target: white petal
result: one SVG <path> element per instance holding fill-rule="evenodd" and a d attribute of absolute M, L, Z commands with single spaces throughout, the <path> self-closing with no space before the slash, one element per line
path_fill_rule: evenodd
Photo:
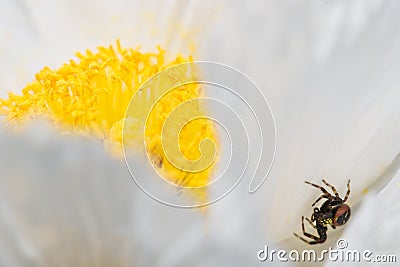
<path fill-rule="evenodd" d="M 387 256 L 391 255 L 395 256 L 398 262 L 400 256 L 398 246 L 398 241 L 400 237 L 400 230 L 398 226 L 400 222 L 400 199 L 399 195 L 400 183 L 400 171 L 383 190 L 377 196 L 374 192 L 366 196 L 357 212 L 353 217 L 342 237 L 347 241 L 348 247 L 343 251 L 356 250 L 361 254 L 359 266 L 365 266 L 367 260 L 372 260 L 366 264 L 373 266 L 381 266 L 386 264 L 373 261 L 378 260 L 377 256 Z M 336 264 L 353 266 L 357 264 L 351 261 L 344 264 L 339 262 L 328 261 L 326 266 L 330 266 Z M 363 253 L 370 250 L 371 255 L 366 254 L 367 258 L 363 259 Z M 394 265 L 390 261 L 387 265 Z"/>
<path fill-rule="evenodd" d="M 134 219 L 130 211 L 132 207 L 132 184 L 122 167 L 112 162 L 99 145 L 90 144 L 86 141 L 71 138 L 61 139 L 52 132 L 38 128 L 15 138 L 1 132 L 1 150 L 8 152 L 0 154 L 1 189 L 0 214 L 1 234 L 0 245 L 2 249 L 1 265 L 8 266 L 80 266 L 95 265 L 102 262 L 112 265 L 131 259 L 132 243 L 129 236 Z"/>
<path fill-rule="evenodd" d="M 323 177 L 336 186 L 342 196 L 345 192 L 347 179 L 351 179 L 352 192 L 349 201 L 350 205 L 358 202 L 364 189 L 378 177 L 400 151 L 400 107 L 397 102 L 400 97 L 397 54 L 399 41 L 398 17 L 394 3 L 384 5 L 380 2 L 368 1 L 365 5 L 355 1 L 321 1 L 304 3 L 279 1 L 256 5 L 249 2 L 245 8 L 250 16 L 233 11 L 244 8 L 238 4 L 230 6 L 213 29 L 205 51 L 210 59 L 230 64 L 246 73 L 260 86 L 270 102 L 277 124 L 278 144 L 277 157 L 271 173 L 260 194 L 265 194 L 265 227 L 273 240 L 280 241 L 292 237 L 292 232 L 300 230 L 300 219 L 302 215 L 311 216 L 311 204 L 321 192 L 303 183 L 306 179 L 320 184 Z"/>

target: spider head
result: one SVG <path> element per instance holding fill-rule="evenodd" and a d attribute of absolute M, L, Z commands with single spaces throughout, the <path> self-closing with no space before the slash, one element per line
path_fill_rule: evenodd
<path fill-rule="evenodd" d="M 343 225 L 349 220 L 351 213 L 350 207 L 349 206 L 345 204 L 341 204 L 336 210 L 333 217 L 333 223 L 335 226 L 339 226 Z"/>

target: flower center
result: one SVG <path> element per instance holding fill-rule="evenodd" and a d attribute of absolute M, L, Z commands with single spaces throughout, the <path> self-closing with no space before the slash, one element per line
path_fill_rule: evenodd
<path fill-rule="evenodd" d="M 46 67 L 36 74 L 35 79 L 22 90 L 22 95 L 9 94 L 8 99 L 0 99 L 0 112 L 5 115 L 7 124 L 14 128 L 19 129 L 29 120 L 37 118 L 44 118 L 52 122 L 63 133 L 77 134 L 102 139 L 108 152 L 117 157 L 122 157 L 122 133 L 126 122 L 124 137 L 134 141 L 141 132 L 143 122 L 133 118 L 124 118 L 130 100 L 144 82 L 158 72 L 168 67 L 193 60 L 190 56 L 186 58 L 180 55 L 170 62 L 166 62 L 164 50 L 159 46 L 157 53 L 142 53 L 138 49 L 122 48 L 118 40 L 115 47 L 98 47 L 97 53 L 87 50 L 85 54 L 77 53 L 78 61 L 71 60 L 55 70 Z M 199 173 L 187 173 L 176 168 L 166 160 L 160 138 L 163 124 L 168 115 L 175 107 L 188 100 L 198 98 L 201 94 L 200 88 L 194 85 L 181 87 L 167 94 L 156 105 L 146 124 L 145 138 L 148 152 L 155 167 L 159 169 L 164 177 L 177 185 L 189 187 L 197 187 L 207 185 L 214 164 Z M 211 122 L 204 120 L 193 120 L 181 132 L 179 138 L 179 144 L 182 154 L 189 159 L 193 160 L 199 157 L 199 143 L 206 138 L 216 141 L 215 129 Z M 135 108 L 145 110 L 146 105 L 152 104 L 145 101 Z M 202 109 L 198 106 L 192 107 L 196 109 Z M 150 90 L 149 94 L 155 93 Z"/>

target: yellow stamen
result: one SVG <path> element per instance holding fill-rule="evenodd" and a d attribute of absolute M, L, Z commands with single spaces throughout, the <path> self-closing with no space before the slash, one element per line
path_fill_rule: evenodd
<path fill-rule="evenodd" d="M 36 118 L 45 118 L 52 122 L 64 133 L 72 133 L 87 136 L 94 136 L 103 140 L 106 148 L 114 155 L 118 157 L 122 157 L 122 134 L 125 121 L 125 138 L 134 140 L 140 132 L 142 122 L 133 118 L 124 118 L 129 102 L 138 89 L 145 81 L 158 72 L 168 67 L 178 64 L 192 61 L 191 57 L 186 58 L 180 55 L 173 60 L 167 63 L 165 57 L 165 51 L 159 47 L 157 53 L 143 53 L 136 49 L 124 49 L 117 40 L 116 47 L 98 47 L 97 53 L 87 50 L 85 54 L 77 53 L 78 61 L 71 60 L 56 70 L 46 67 L 36 74 L 35 79 L 22 90 L 22 95 L 9 94 L 7 99 L 0 99 L 0 112 L 6 116 L 6 122 L 12 127 L 18 129 L 31 119 Z M 199 187 L 207 184 L 214 164 L 203 171 L 196 173 L 189 173 L 178 170 L 167 161 L 161 145 L 161 137 L 162 126 L 169 113 L 180 104 L 188 100 L 198 98 L 201 94 L 200 87 L 192 85 L 179 88 L 167 94 L 156 106 L 149 118 L 145 133 L 147 148 L 155 165 L 167 179 L 179 185 L 190 187 Z M 216 135 L 212 123 L 202 118 L 191 122 L 184 127 L 179 137 L 180 147 L 184 156 L 191 160 L 195 160 L 200 156 L 198 147 L 200 141 L 206 138 L 216 141 Z M 150 103 L 143 103 L 135 109 L 141 109 Z M 192 107 L 200 110 L 199 106 Z"/>

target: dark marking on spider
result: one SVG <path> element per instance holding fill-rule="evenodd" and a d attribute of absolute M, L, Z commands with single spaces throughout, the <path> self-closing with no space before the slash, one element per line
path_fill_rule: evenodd
<path fill-rule="evenodd" d="M 348 180 L 347 187 L 347 192 L 344 199 L 340 198 L 340 197 L 335 187 L 327 182 L 323 178 L 322 182 L 331 189 L 334 195 L 330 194 L 325 188 L 319 185 L 306 181 L 305 183 L 317 188 L 321 190 L 323 194 L 319 197 L 312 204 L 313 208 L 321 199 L 326 198 L 327 200 L 322 204 L 320 208 L 315 207 L 311 216 L 311 219 L 307 218 L 306 219 L 313 228 L 317 230 L 318 236 L 316 236 L 305 231 L 304 220 L 304 216 L 302 216 L 302 229 L 303 235 L 313 240 L 308 240 L 294 233 L 293 234 L 300 239 L 305 242 L 311 245 L 316 244 L 320 244 L 325 242 L 327 238 L 327 234 L 328 226 L 329 224 L 334 230 L 338 226 L 344 225 L 349 219 L 351 214 L 351 210 L 349 206 L 345 204 L 350 194 L 350 180 Z"/>

